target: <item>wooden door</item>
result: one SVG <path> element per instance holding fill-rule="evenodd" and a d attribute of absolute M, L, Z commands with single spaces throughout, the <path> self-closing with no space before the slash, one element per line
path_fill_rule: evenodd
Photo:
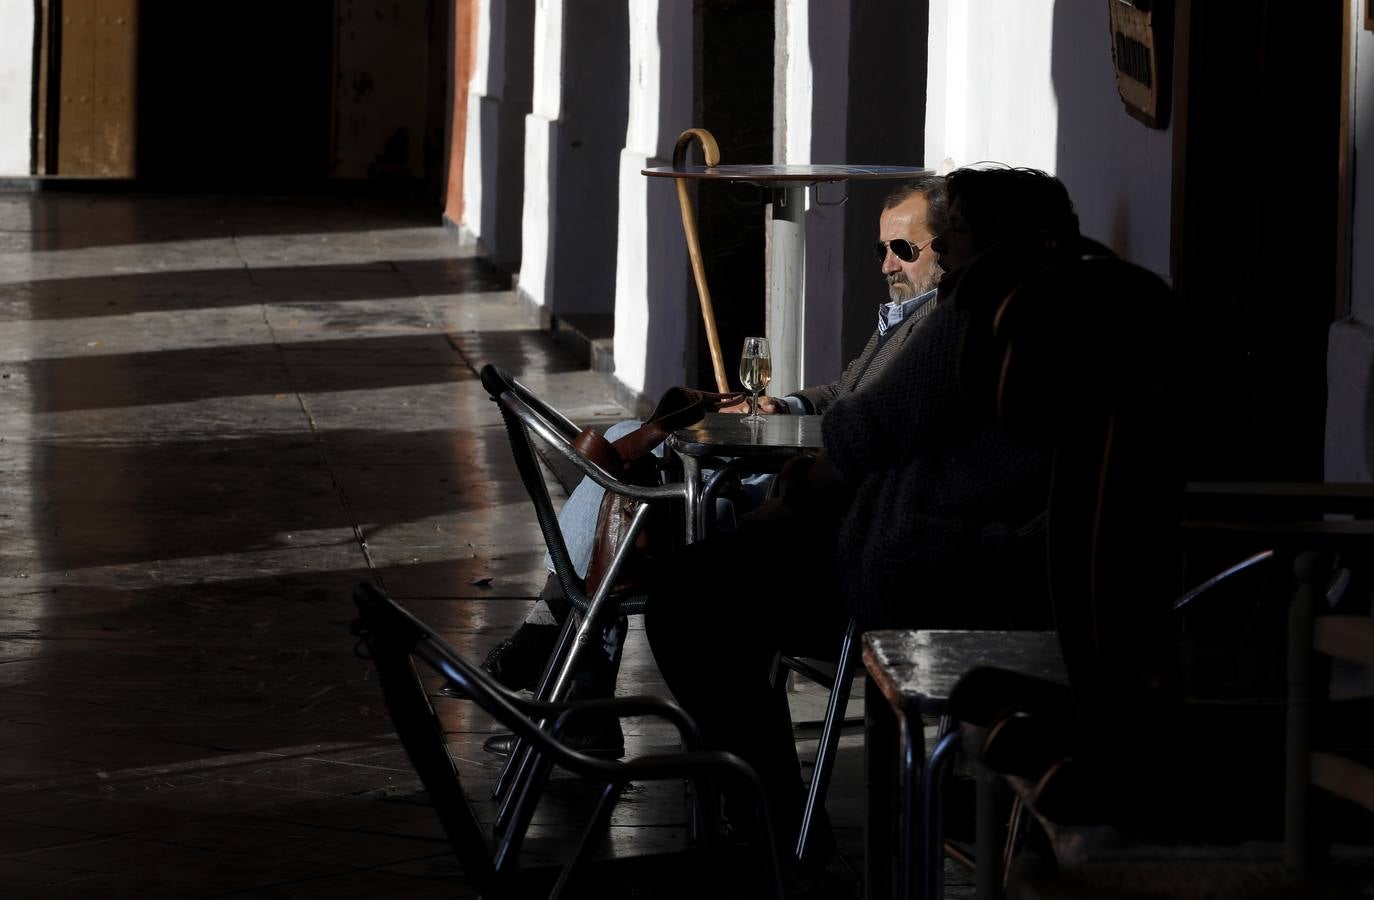
<path fill-rule="evenodd" d="M 136 68 L 139 0 L 49 0 L 43 54 L 48 89 L 42 93 L 40 120 L 46 123 L 41 157 L 45 174 L 97 177 L 132 177 L 135 173 L 136 135 Z"/>

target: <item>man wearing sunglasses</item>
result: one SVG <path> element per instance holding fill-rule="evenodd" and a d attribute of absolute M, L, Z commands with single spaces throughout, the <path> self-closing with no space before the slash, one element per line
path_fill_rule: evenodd
<path fill-rule="evenodd" d="M 879 240 L 872 245 L 888 289 L 888 302 L 879 306 L 877 328 L 859 355 L 835 382 L 803 389 L 783 398 L 760 397 L 760 411 L 766 413 L 820 414 L 837 398 L 870 382 L 899 351 L 920 321 L 932 311 L 941 270 L 931 243 L 944 229 L 948 214 L 943 177 L 928 174 L 903 182 L 886 197 L 879 221 Z"/>
<path fill-rule="evenodd" d="M 879 240 L 874 246 L 887 287 L 888 302 L 879 307 L 877 328 L 860 354 L 835 382 L 801 390 L 785 398 L 760 397 L 761 413 L 822 414 L 833 401 L 871 383 L 905 343 L 920 321 L 933 311 L 940 272 L 931 242 L 942 231 L 948 215 L 943 177 L 926 175 L 902 183 L 887 196 L 879 220 Z M 540 599 L 519 629 L 489 653 L 482 667 L 505 685 L 514 689 L 534 687 L 553 648 L 567 608 L 556 579 L 551 575 Z M 577 572 L 586 573 L 603 490 L 588 478 L 576 487 L 558 517 Z M 604 635 L 605 655 L 594 653 L 574 679 L 573 693 L 581 699 L 612 694 L 624 635 L 624 624 L 617 624 Z M 568 736 L 569 744 L 592 755 L 615 757 L 623 754 L 623 740 L 618 719 L 598 720 Z M 488 740 L 484 746 L 491 752 L 507 753 L 513 740 L 503 733 Z M 614 425 L 605 435 L 611 440 L 635 428 L 638 421 Z M 723 412 L 747 413 L 748 401 Z M 752 489 L 760 499 L 767 485 L 755 484 Z"/>

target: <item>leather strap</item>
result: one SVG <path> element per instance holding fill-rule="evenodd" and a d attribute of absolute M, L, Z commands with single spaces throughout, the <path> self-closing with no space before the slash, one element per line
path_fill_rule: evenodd
<path fill-rule="evenodd" d="M 572 440 L 572 448 L 586 459 L 613 474 L 619 475 L 623 468 L 624 462 L 614 445 L 605 438 L 603 434 L 591 428 L 585 428 Z"/>
<path fill-rule="evenodd" d="M 649 420 L 638 428 L 611 443 L 600 433 L 585 427 L 572 442 L 572 447 L 585 458 L 619 477 L 631 476 L 633 464 L 646 457 L 673 432 L 699 421 L 706 413 L 740 402 L 746 396 L 745 392 L 716 393 L 675 386 L 664 393 Z"/>

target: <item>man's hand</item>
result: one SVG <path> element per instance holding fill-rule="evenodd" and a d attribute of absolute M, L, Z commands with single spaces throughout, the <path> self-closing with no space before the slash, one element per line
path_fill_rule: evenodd
<path fill-rule="evenodd" d="M 764 395 L 759 396 L 759 413 L 764 414 L 776 414 L 784 404 L 782 400 Z M 732 414 L 748 414 L 750 399 L 747 397 L 738 403 L 721 408 L 718 412 Z"/>

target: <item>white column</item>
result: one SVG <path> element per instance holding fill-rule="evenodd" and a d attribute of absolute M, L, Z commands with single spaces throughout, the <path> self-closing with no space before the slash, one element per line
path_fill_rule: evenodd
<path fill-rule="evenodd" d="M 478 0 L 475 18 L 478 32 L 472 79 L 469 84 L 467 131 L 465 140 L 463 224 L 495 262 L 506 267 L 518 267 L 520 252 L 525 118 L 530 111 L 533 46 L 533 0 Z"/>
<path fill-rule="evenodd" d="M 615 377 L 626 389 L 650 399 L 684 378 L 689 316 L 698 316 L 695 295 L 690 292 L 685 242 L 682 235 L 674 186 L 669 179 L 648 179 L 639 173 L 645 167 L 669 164 L 677 134 L 691 125 L 693 33 L 692 5 L 674 0 L 629 0 L 630 80 L 625 145 L 620 155 L 614 347 Z"/>
<path fill-rule="evenodd" d="M 805 314 L 806 224 L 807 190 L 803 188 L 774 190 L 768 209 L 767 240 L 767 301 L 766 328 L 772 355 L 772 382 L 769 389 L 778 396 L 801 388 L 805 333 L 807 325 Z M 811 98 L 812 76 L 809 37 L 808 3 L 803 0 L 777 0 L 775 7 L 774 146 L 775 161 L 782 164 L 803 164 L 811 162 Z"/>
<path fill-rule="evenodd" d="M 500 92 L 501 70 L 492 68 L 492 54 L 500 52 L 499 47 L 493 47 L 493 40 L 503 40 L 503 22 L 492 23 L 492 0 L 477 0 L 474 16 L 476 33 L 471 76 L 468 87 L 463 180 L 463 207 L 461 225 L 475 237 L 481 237 L 484 227 L 484 137 L 489 129 L 484 127 L 482 113 L 485 100 L 492 91 Z"/>
<path fill-rule="evenodd" d="M 991 160 L 1055 171 L 1058 130 L 1058 101 L 1052 74 L 1055 20 L 1050 5 L 971 3 L 960 0 L 930 0 L 926 164 L 938 168 L 943 160 L 958 165 Z M 1100 12 L 1100 26 L 1081 35 L 1084 56 L 1106 58 L 1108 66 L 1103 84 L 1115 91 L 1110 79 L 1110 53 L 1105 5 Z"/>
<path fill-rule="evenodd" d="M 31 0 L 0 0 L 0 175 L 25 176 L 31 174 L 31 111 L 33 86 L 34 4 Z"/>
<path fill-rule="evenodd" d="M 781 394 L 835 378 L 842 366 L 843 284 L 844 207 L 817 204 L 837 202 L 844 194 L 844 185 L 829 185 L 818 189 L 777 191 L 769 215 L 768 329 L 773 349 L 773 392 Z M 829 4 L 822 11 L 806 0 L 777 0 L 775 39 L 775 159 L 786 164 L 872 162 L 847 159 L 849 4 Z"/>
<path fill-rule="evenodd" d="M 550 305 L 551 238 L 555 212 L 551 199 L 555 192 L 555 168 L 551 161 L 560 111 L 563 75 L 564 0 L 536 0 L 535 10 L 532 108 L 525 125 L 524 168 L 525 185 L 523 195 L 521 268 L 518 288 L 521 295 L 546 316 Z"/>
<path fill-rule="evenodd" d="M 565 0 L 538 0 L 535 11 L 532 111 L 525 119 L 523 236 L 519 293 L 539 310 L 542 318 L 575 314 L 610 315 L 613 304 L 616 237 L 618 157 L 624 143 L 627 113 L 629 39 L 626 6 L 610 3 L 570 4 Z"/>

